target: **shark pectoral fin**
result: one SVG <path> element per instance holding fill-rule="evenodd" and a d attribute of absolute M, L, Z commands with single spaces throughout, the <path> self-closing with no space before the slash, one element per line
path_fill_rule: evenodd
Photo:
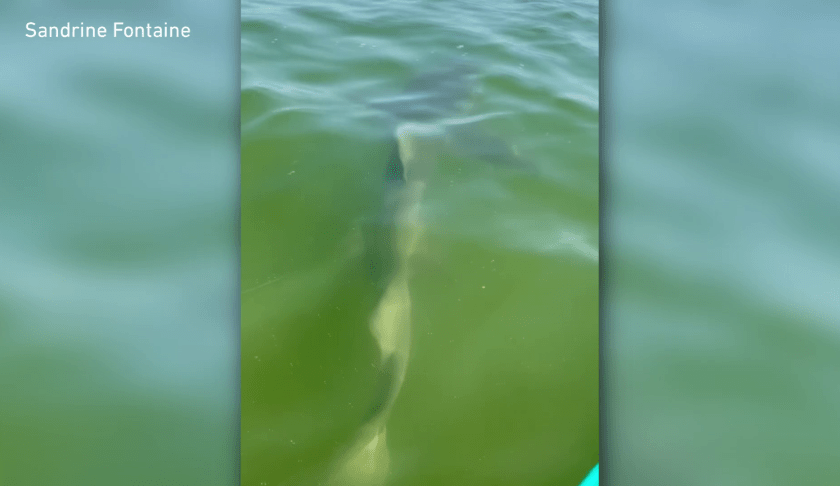
<path fill-rule="evenodd" d="M 499 137 L 490 134 L 474 125 L 454 125 L 447 128 L 447 139 L 449 147 L 460 157 L 503 166 L 520 167 L 524 166 L 520 158 L 518 149 L 514 146 L 509 145 Z"/>

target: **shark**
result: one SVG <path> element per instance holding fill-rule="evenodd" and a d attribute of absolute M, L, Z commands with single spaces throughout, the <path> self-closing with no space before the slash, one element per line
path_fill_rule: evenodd
<path fill-rule="evenodd" d="M 419 256 L 422 252 L 425 229 L 422 207 L 427 187 L 434 174 L 441 147 L 456 148 L 455 153 L 487 162 L 522 166 L 517 153 L 501 140 L 475 129 L 475 123 L 501 113 L 468 116 L 469 100 L 477 85 L 479 71 L 475 65 L 458 60 L 440 68 L 422 73 L 411 80 L 401 94 L 367 101 L 364 105 L 385 115 L 392 123 L 389 157 L 383 165 L 383 179 L 386 189 L 381 211 L 382 218 L 389 222 L 374 233 L 375 241 L 371 245 L 371 266 L 383 284 L 380 298 L 370 318 L 369 329 L 380 351 L 379 384 L 368 413 L 353 443 L 336 462 L 325 484 L 329 486 L 382 485 L 387 481 L 390 462 L 387 440 L 387 422 L 406 376 L 411 346 L 412 301 L 409 284 Z"/>
<path fill-rule="evenodd" d="M 413 185 L 405 170 L 413 159 L 424 159 L 418 164 L 424 167 L 425 173 L 414 178 L 429 176 L 435 161 L 434 153 L 447 152 L 459 159 L 471 159 L 497 166 L 513 167 L 524 172 L 532 172 L 533 167 L 524 163 L 515 147 L 481 129 L 480 124 L 485 120 L 506 115 L 507 112 L 471 114 L 471 100 L 480 86 L 480 70 L 476 64 L 460 58 L 439 63 L 443 66 L 422 72 L 410 80 L 399 94 L 358 101 L 364 107 L 389 120 L 390 129 L 387 140 L 389 147 L 387 161 L 381 166 L 384 195 L 377 210 L 363 237 L 373 281 L 386 282 L 395 265 L 396 250 L 393 240 L 395 224 L 399 224 L 398 209 L 404 201 L 405 187 Z"/>

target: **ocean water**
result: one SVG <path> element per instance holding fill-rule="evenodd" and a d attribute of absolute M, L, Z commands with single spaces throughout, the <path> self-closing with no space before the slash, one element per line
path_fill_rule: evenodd
<path fill-rule="evenodd" d="M 0 85 L 0 485 L 233 485 L 237 479 L 238 391 L 238 109 L 236 44 L 227 40 L 237 35 L 236 9 L 217 4 L 202 12 L 191 2 L 68 2 L 46 1 L 10 1 L 0 4 L 0 44 L 5 55 Z M 109 25 L 114 21 L 145 23 L 158 21 L 193 27 L 191 39 L 26 39 L 25 23 Z"/>
<path fill-rule="evenodd" d="M 388 417 L 392 482 L 414 484 L 575 484 L 597 457 L 593 390 L 595 336 L 585 328 L 536 325 L 550 322 L 537 308 L 563 309 L 554 313 L 567 323 L 583 305 L 557 290 L 593 286 L 597 16 L 595 8 L 555 2 L 373 2 L 346 6 L 244 4 L 242 93 L 239 90 L 239 6 L 228 2 L 8 0 L 0 2 L 0 485 L 238 484 L 239 297 L 243 297 L 243 446 L 245 484 L 316 484 L 369 415 L 377 394 L 379 349 L 366 324 L 382 290 L 364 262 L 377 226 L 359 231 L 382 202 L 381 168 L 391 149 L 392 120 L 369 105 L 400 97 L 410 79 L 453 58 L 477 58 L 481 67 L 471 110 L 486 114 L 510 111 L 472 126 L 490 139 L 517 146 L 526 171 L 465 159 L 458 180 L 443 172 L 426 207 L 428 261 L 413 287 L 417 318 L 406 380 Z M 608 485 L 839 485 L 840 262 L 837 259 L 838 3 L 648 1 L 602 5 L 603 474 Z M 23 25 L 37 23 L 136 21 L 191 25 L 194 40 L 183 44 L 27 41 Z M 243 256 L 242 294 L 238 274 L 238 139 L 240 94 L 243 95 L 243 243 L 263 249 Z"/>
<path fill-rule="evenodd" d="M 598 173 L 598 5 L 594 2 L 243 2 L 242 7 L 242 166 L 242 435 L 242 485 L 316 485 L 328 481 L 359 442 L 370 417 L 387 428 L 388 467 L 379 466 L 358 484 L 421 485 L 577 485 L 598 461 Z M 382 209 L 397 191 L 382 178 L 394 150 L 394 131 L 405 122 L 421 122 L 428 132 L 446 127 L 449 137 L 430 137 L 416 147 L 416 155 L 437 165 L 422 176 L 426 188 L 418 204 L 423 237 L 409 261 L 410 341 L 405 377 L 390 411 L 383 411 L 380 344 L 371 332 L 371 319 L 398 265 L 393 254 L 406 251 L 394 236 L 397 226 Z M 471 75 L 456 74 L 466 64 Z"/>
<path fill-rule="evenodd" d="M 605 138 L 602 179 L 606 189 L 602 227 L 604 286 L 604 408 L 605 452 L 602 468 L 609 484 L 648 485 L 840 485 L 840 422 L 836 419 L 840 404 L 840 261 L 838 257 L 840 198 L 838 65 L 834 48 L 840 40 L 836 26 L 840 13 L 837 2 L 677 2 L 649 1 L 638 5 L 614 1 L 604 14 L 604 105 L 602 109 Z"/>

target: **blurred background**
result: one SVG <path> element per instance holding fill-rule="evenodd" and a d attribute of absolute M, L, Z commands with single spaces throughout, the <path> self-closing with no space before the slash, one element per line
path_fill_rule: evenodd
<path fill-rule="evenodd" d="M 237 482 L 238 444 L 238 282 L 238 5 L 228 2 L 166 1 L 3 1 L 0 5 L 0 48 L 4 62 L 0 78 L 0 485 L 231 485 Z M 114 21 L 191 26 L 189 39 L 26 39 L 25 23 L 31 21 L 46 25 L 77 24 L 111 26 Z"/>
<path fill-rule="evenodd" d="M 840 6 L 835 2 L 649 1 L 637 2 L 610 1 L 602 4 L 602 206 L 603 326 L 600 346 L 606 363 L 602 378 L 603 476 L 608 485 L 840 485 L 840 379 L 840 135 L 840 68 L 835 53 L 840 41 Z"/>
<path fill-rule="evenodd" d="M 228 2 L 75 2 L 6 0 L 0 4 L 0 39 L 4 62 L 0 88 L 0 484 L 28 485 L 165 484 L 236 484 L 238 421 L 238 250 L 236 246 L 239 5 Z M 732 3 L 646 0 L 602 4 L 602 264 L 604 268 L 601 347 L 605 363 L 602 385 L 603 479 L 609 485 L 820 485 L 840 483 L 838 456 L 840 269 L 837 253 L 838 118 L 837 3 L 821 0 L 796 3 L 744 1 Z M 164 20 L 192 27 L 190 43 L 121 44 L 96 40 L 28 42 L 23 24 Z"/>

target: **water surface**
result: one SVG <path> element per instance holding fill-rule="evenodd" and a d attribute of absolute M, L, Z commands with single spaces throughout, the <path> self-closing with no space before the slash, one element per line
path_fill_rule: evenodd
<path fill-rule="evenodd" d="M 246 2 L 242 9 L 242 484 L 318 484 L 352 444 L 377 397 L 380 352 L 368 326 L 388 274 L 371 267 L 371 261 L 387 262 L 387 223 L 378 217 L 387 191 L 382 177 L 393 148 L 394 117 L 379 102 L 418 94 L 411 81 L 458 59 L 479 67 L 474 83 L 452 117 L 478 117 L 468 125 L 473 138 L 455 137 L 455 144 L 437 146 L 438 169 L 431 174 L 422 206 L 426 239 L 411 281 L 412 341 L 406 379 L 387 422 L 391 467 L 387 485 L 467 484 L 575 485 L 598 460 L 598 11 L 596 3 L 500 2 Z M 487 160 L 507 147 L 525 166 Z"/>

